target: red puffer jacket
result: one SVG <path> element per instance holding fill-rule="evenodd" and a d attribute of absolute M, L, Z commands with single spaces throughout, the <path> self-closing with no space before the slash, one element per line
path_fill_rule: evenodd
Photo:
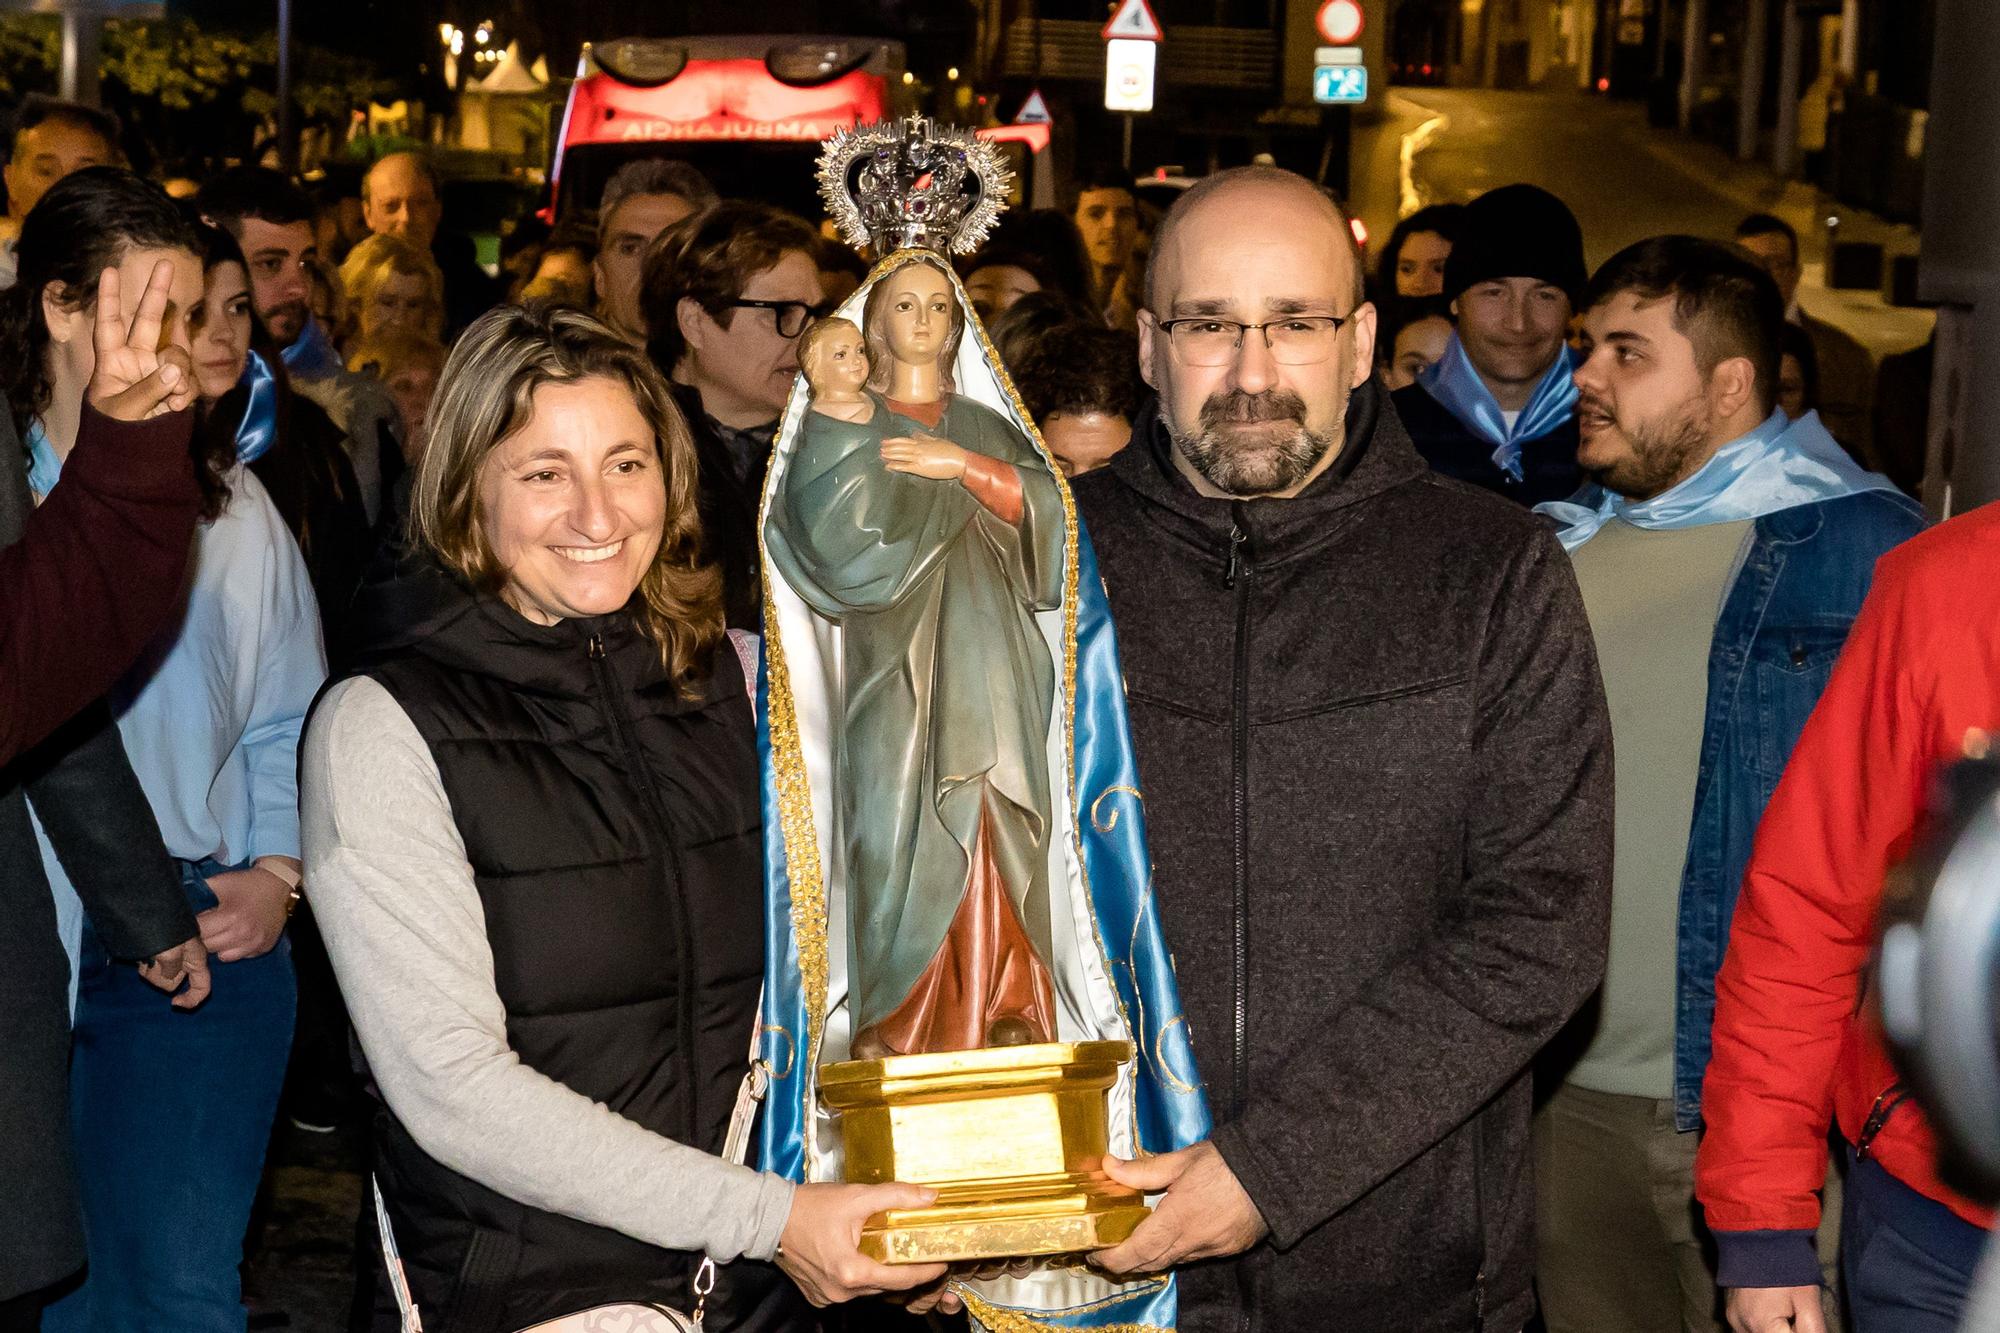
<path fill-rule="evenodd" d="M 1989 505 L 1922 534 L 1880 559 L 1866 604 L 1762 820 L 1718 979 L 1713 1052 L 1702 1097 L 1707 1127 L 1697 1163 L 1697 1192 L 1721 1247 L 1724 1275 L 1749 1271 L 1730 1251 L 1768 1243 L 1772 1232 L 1809 1232 L 1818 1225 L 1830 1119 L 1854 1145 L 1898 1080 L 1865 989 L 1885 875 L 1920 833 L 1937 767 L 2000 730 L 2000 505 Z M 1868 1150 L 1891 1175 L 1979 1226 L 1991 1226 L 1992 1215 L 1948 1189 L 1936 1176 L 1933 1132 L 1916 1104 L 1904 1100 L 1886 1115 Z M 1794 1285 L 1739 1279 L 1734 1285 Z"/>

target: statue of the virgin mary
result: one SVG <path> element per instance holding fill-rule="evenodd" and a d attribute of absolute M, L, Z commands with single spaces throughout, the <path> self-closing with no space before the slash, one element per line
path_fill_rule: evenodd
<path fill-rule="evenodd" d="M 860 422 L 822 410 L 812 347 L 802 359 L 813 401 L 774 493 L 766 531 L 768 557 L 786 588 L 841 633 L 831 773 L 847 919 L 851 1059 L 1054 1041 L 1057 1030 L 1047 959 L 1052 949 L 1049 854 L 1053 822 L 1047 743 L 1057 694 L 1054 658 L 1035 617 L 1062 607 L 1066 510 L 1053 474 L 1018 427 L 993 409 L 955 392 L 949 363 L 966 331 L 948 265 L 918 254 L 887 268 L 869 288 L 862 321 L 870 373 Z"/>
<path fill-rule="evenodd" d="M 821 191 L 847 239 L 884 257 L 834 320 L 806 335 L 802 374 L 780 425 L 763 502 L 766 658 L 758 712 L 766 775 L 768 935 L 763 1055 L 773 1078 L 762 1139 L 764 1166 L 799 1179 L 841 1179 L 841 1140 L 817 1094 L 819 1068 L 846 1061 L 1046 1042 L 1130 1041 L 1136 1054 L 1110 1090 L 1111 1151 L 1127 1156 L 1182 1148 L 1206 1135 L 1208 1118 L 1152 896 L 1142 811 L 1113 636 L 1093 557 L 1066 490 L 944 255 L 976 248 L 1002 205 L 1009 175 L 991 146 L 966 133 L 916 118 L 836 135 L 821 160 Z M 1120 1284 L 1077 1265 L 1050 1266 L 961 1288 L 975 1316 L 1003 1310 L 1043 1327 L 1173 1326 L 1173 1287 L 1167 1278 Z"/>

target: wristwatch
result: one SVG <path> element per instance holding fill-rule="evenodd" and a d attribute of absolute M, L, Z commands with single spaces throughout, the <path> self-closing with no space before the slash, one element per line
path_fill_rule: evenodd
<path fill-rule="evenodd" d="M 280 880 L 288 888 L 285 915 L 288 921 L 297 908 L 302 898 L 302 872 L 296 868 L 290 859 L 272 856 L 258 859 L 254 864 Z"/>

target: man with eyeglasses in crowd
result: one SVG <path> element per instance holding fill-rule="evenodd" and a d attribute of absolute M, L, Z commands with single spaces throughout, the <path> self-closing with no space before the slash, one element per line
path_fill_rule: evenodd
<path fill-rule="evenodd" d="M 1129 1240 L 1092 1260 L 1119 1274 L 1180 1268 L 1182 1333 L 1319 1328 L 1368 1333 L 1477 1328 L 1516 1333 L 1532 1316 L 1531 1060 L 1599 983 L 1605 959 L 1611 840 L 1611 736 L 1596 658 L 1576 580 L 1550 528 L 1523 508 L 1429 470 L 1372 372 L 1376 319 L 1341 208 L 1303 178 L 1269 166 L 1211 175 L 1182 194 L 1156 234 L 1139 322 L 1141 373 L 1160 395 L 1111 464 L 1072 483 L 1117 623 L 1162 921 L 1177 963 L 1184 1014 L 1195 1040 L 1216 1129 L 1194 1148 L 1106 1168 L 1119 1181 L 1165 1197 Z"/>
<path fill-rule="evenodd" d="M 662 233 L 645 263 L 640 300 L 649 356 L 672 381 L 692 432 L 701 470 L 700 511 L 707 557 L 721 565 L 729 626 L 754 630 L 761 621 L 756 529 L 758 503 L 778 423 L 799 366 L 797 340 L 812 319 L 827 313 L 816 255 L 820 238 L 805 220 L 766 205 L 726 200 Z"/>

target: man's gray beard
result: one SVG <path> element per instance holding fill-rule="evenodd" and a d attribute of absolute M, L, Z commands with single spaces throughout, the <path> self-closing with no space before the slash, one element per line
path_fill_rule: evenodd
<path fill-rule="evenodd" d="M 1586 470 L 1592 480 L 1623 497 L 1637 501 L 1653 498 L 1678 482 L 1691 459 L 1704 448 L 1712 423 L 1701 391 L 1694 392 L 1681 404 L 1655 420 L 1626 431 L 1634 456 L 1604 468 Z"/>
<path fill-rule="evenodd" d="M 1254 397 L 1238 393 L 1213 397 L 1203 405 L 1197 433 L 1187 433 L 1167 417 L 1169 435 L 1187 462 L 1214 487 L 1231 495 L 1257 495 L 1289 490 L 1305 479 L 1333 447 L 1333 438 L 1310 431 L 1303 423 L 1304 404 L 1297 396 L 1282 390 Z M 1228 427 L 1289 418 L 1298 422 L 1296 430 L 1279 439 L 1248 447 L 1232 442 Z"/>

